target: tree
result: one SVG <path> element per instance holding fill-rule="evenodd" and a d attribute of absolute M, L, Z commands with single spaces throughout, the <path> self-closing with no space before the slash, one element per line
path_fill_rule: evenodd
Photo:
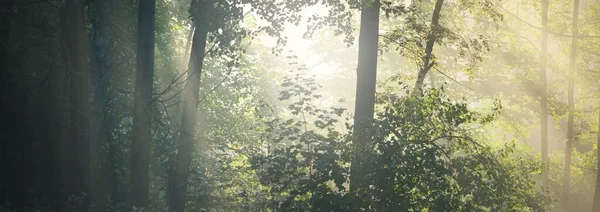
<path fill-rule="evenodd" d="M 379 10 L 381 5 L 379 0 L 362 0 L 359 42 L 356 97 L 354 122 L 355 124 L 353 131 L 354 132 L 353 145 L 357 151 L 351 164 L 350 187 L 350 192 L 355 192 L 361 188 L 360 184 L 365 174 L 362 169 L 364 159 L 359 151 L 368 145 L 371 136 L 369 130 L 374 114 L 376 86 L 377 63 L 378 57 L 379 23 Z"/>
<path fill-rule="evenodd" d="M 15 2 L 14 0 L 9 0 L 11 1 L 7 1 L 3 7 L 0 7 L 0 10 L 2 15 L 2 19 L 0 29 L 0 38 L 2 41 L 2 43 L 0 43 L 0 47 L 5 48 L 6 48 L 8 42 L 10 37 L 11 27 L 11 22 L 13 18 L 15 12 L 11 10 L 14 6 Z M 2 51 L 2 53 L 0 56 L 0 64 L 7 64 L 3 61 L 7 58 L 6 51 Z M 0 67 L 0 68 L 4 68 L 4 66 Z"/>
<path fill-rule="evenodd" d="M 109 23 L 113 20 L 112 15 L 113 0 L 104 0 L 102 1 L 91 1 L 89 8 L 92 28 L 91 39 L 91 54 L 90 58 L 92 74 L 91 79 L 92 89 L 90 134 L 90 138 L 93 146 L 92 153 L 94 164 L 101 164 L 94 170 L 93 183 L 93 200 L 95 205 L 99 206 L 104 205 L 104 199 L 109 193 L 112 198 L 118 202 L 123 199 L 119 194 L 119 185 L 115 157 L 115 148 L 114 139 L 111 133 L 110 101 L 109 88 L 113 65 L 113 58 L 111 54 L 112 31 Z"/>
<path fill-rule="evenodd" d="M 276 48 L 285 43 L 285 39 L 281 37 L 281 23 L 298 21 L 295 16 L 300 8 L 316 4 L 308 2 L 300 2 L 299 6 L 292 3 L 281 4 L 265 1 L 237 2 L 233 4 L 227 1 L 193 1 L 190 6 L 190 11 L 194 25 L 193 29 L 192 50 L 190 57 L 184 91 L 184 98 L 180 129 L 177 139 L 178 147 L 168 178 L 168 204 L 170 210 L 185 211 L 187 181 L 189 176 L 190 168 L 196 135 L 196 115 L 199 101 L 198 94 L 200 87 L 200 82 L 205 56 L 210 52 L 214 56 L 223 56 L 227 67 L 231 70 L 237 62 L 236 55 L 241 49 L 239 43 L 250 34 L 246 29 L 242 28 L 239 23 L 245 18 L 244 7 L 249 6 L 260 16 L 271 22 L 269 26 L 259 29 L 264 30 L 270 35 L 278 37 L 278 44 Z M 218 47 L 209 52 L 205 49 L 208 40 Z M 273 9 L 282 7 L 292 11 L 277 10 L 274 14 Z M 317 27 L 323 26 L 316 23 Z M 328 20 L 320 20 L 324 23 Z M 343 24 L 343 22 L 337 22 L 337 24 Z M 337 6 L 342 5 L 338 2 Z"/>
<path fill-rule="evenodd" d="M 541 85 L 540 108 L 541 130 L 542 162 L 544 166 L 542 173 L 542 185 L 547 187 L 548 183 L 548 176 L 549 172 L 548 163 L 548 128 L 547 124 L 548 120 L 547 118 L 548 114 L 547 84 L 547 78 L 546 74 L 547 64 L 547 59 L 548 19 L 548 0 L 541 0 L 542 4 L 542 28 L 541 41 L 540 64 L 540 77 Z"/>
<path fill-rule="evenodd" d="M 571 162 L 572 158 L 573 143 L 575 139 L 574 132 L 574 115 L 575 111 L 574 102 L 574 79 L 576 71 L 577 42 L 578 30 L 579 1 L 580 0 L 574 0 L 574 7 L 572 23 L 572 35 L 570 61 L 570 65 L 568 77 L 568 113 L 567 134 L 567 138 L 565 152 L 565 158 L 563 175 L 563 181 L 562 202 L 562 206 L 565 211 L 569 211 L 568 203 L 568 199 L 570 187 Z"/>
<path fill-rule="evenodd" d="M 592 211 L 600 211 L 600 169 L 596 168 L 596 179 L 595 192 L 594 196 L 593 203 Z M 600 148 L 597 148 L 599 147 L 600 147 L 600 108 L 599 110 L 598 117 L 599 123 L 597 137 L 597 147 L 596 159 L 597 164 L 600 164 Z"/>
<path fill-rule="evenodd" d="M 432 18 L 430 27 L 430 31 L 427 37 L 426 45 L 425 50 L 425 54 L 423 57 L 423 63 L 420 68 L 415 85 L 415 90 L 421 90 L 423 85 L 424 80 L 427 74 L 434 64 L 432 52 L 437 38 L 440 31 L 439 21 L 440 15 L 444 0 L 436 0 L 435 6 Z"/>
<path fill-rule="evenodd" d="M 181 129 L 177 139 L 178 143 L 178 151 L 175 160 L 175 166 L 173 171 L 172 182 L 170 178 L 169 189 L 170 194 L 168 198 L 169 209 L 173 211 L 182 212 L 185 210 L 185 204 L 186 200 L 185 196 L 190 163 L 192 159 L 192 153 L 196 136 L 196 120 L 199 97 L 200 82 L 204 58 L 206 53 L 207 31 L 206 27 L 200 26 L 196 26 L 193 34 L 191 54 L 187 74 L 187 79 L 184 91 L 184 97 L 181 121 Z M 194 20 L 197 22 L 206 20 Z"/>
<path fill-rule="evenodd" d="M 80 201 L 71 203 L 79 210 L 85 211 L 89 207 L 90 183 L 92 166 L 91 161 L 91 145 L 89 137 L 89 118 L 90 110 L 88 101 L 89 97 L 89 71 L 87 61 L 88 52 L 83 0 L 67 0 L 63 10 L 62 25 L 65 39 L 67 46 L 68 61 L 66 66 L 70 72 L 69 88 L 70 90 L 69 100 L 70 104 L 69 115 L 69 135 L 68 140 L 64 148 L 65 160 L 64 169 L 70 170 L 64 180 L 67 199 L 73 196 L 81 198 Z"/>
<path fill-rule="evenodd" d="M 132 207 L 141 208 L 147 208 L 149 199 L 149 164 L 150 144 L 152 140 L 151 132 L 153 96 L 152 97 L 153 85 L 154 59 L 155 23 L 155 0 L 139 0 L 139 6 L 137 44 L 137 62 L 134 97 L 134 106 L 133 129 L 131 163 L 131 174 L 130 203 Z"/>

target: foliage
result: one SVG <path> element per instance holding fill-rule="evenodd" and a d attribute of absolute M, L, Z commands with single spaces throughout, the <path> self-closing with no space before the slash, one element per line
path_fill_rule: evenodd
<path fill-rule="evenodd" d="M 535 189 L 534 172 L 539 171 L 539 164 L 526 159 L 528 165 L 517 168 L 511 159 L 514 144 L 496 150 L 471 138 L 468 131 L 462 130 L 463 126 L 476 123 L 483 124 L 491 121 L 498 111 L 485 115 L 471 112 L 464 103 L 453 102 L 445 95 L 443 89 L 429 89 L 422 95 L 401 95 L 389 93 L 381 96 L 378 102 L 386 108 L 379 113 L 373 126 L 374 136 L 370 147 L 358 150 L 350 149 L 351 135 L 340 133 L 334 124 L 338 122 L 344 110 L 338 108 L 320 109 L 314 106 L 312 102 L 320 97 L 313 92 L 317 89 L 311 79 L 296 77 L 284 80 L 280 100 L 295 100 L 288 107 L 293 118 L 285 120 L 276 118 L 269 122 L 267 132 L 278 132 L 270 136 L 270 144 L 263 153 L 251 158 L 252 167 L 257 171 L 261 184 L 267 188 L 266 192 L 269 200 L 268 207 L 276 211 L 353 211 L 358 210 L 389 211 L 407 211 L 411 210 L 432 211 L 543 211 L 548 201 Z M 348 178 L 351 151 L 361 151 L 367 154 L 368 174 L 364 180 L 370 187 L 355 194 L 348 193 Z"/>
<path fill-rule="evenodd" d="M 344 112 L 343 108 L 333 108 L 321 109 L 315 106 L 313 101 L 321 96 L 314 93 L 317 89 L 314 79 L 297 76 L 284 80 L 281 86 L 287 89 L 281 92 L 280 100 L 291 100 L 292 102 L 287 108 L 290 114 L 299 118 L 282 119 L 277 117 L 267 122 L 266 136 L 268 144 L 262 154 L 255 155 L 251 159 L 252 168 L 256 169 L 261 183 L 268 188 L 265 192 L 269 195 L 268 207 L 274 210 L 295 211 L 305 211 L 309 210 L 322 211 L 340 211 L 349 210 L 350 199 L 342 194 L 347 192 L 346 179 L 348 172 L 348 166 L 344 163 L 348 161 L 348 137 L 339 133 L 336 129 L 336 124 Z"/>
<path fill-rule="evenodd" d="M 383 10 L 390 23 L 387 27 L 388 31 L 382 38 L 381 45 L 383 50 L 390 51 L 395 51 L 417 64 L 422 64 L 425 53 L 425 47 L 430 34 L 435 38 L 436 45 L 434 55 L 434 67 L 447 68 L 454 66 L 463 67 L 463 71 L 469 76 L 478 63 L 482 62 L 484 57 L 491 49 L 492 32 L 496 29 L 503 16 L 498 10 L 498 3 L 488 0 L 483 1 L 463 0 L 452 2 L 444 2 L 439 27 L 431 28 L 431 18 L 435 1 L 416 1 L 409 5 L 392 1 L 384 2 Z M 454 62 L 447 64 L 447 59 Z"/>
<path fill-rule="evenodd" d="M 378 90 L 378 113 L 372 127 L 374 137 L 368 148 L 353 150 L 350 117 L 353 109 L 339 108 L 335 98 L 345 97 L 352 106 L 356 49 L 355 32 L 361 0 L 157 0 L 155 82 L 150 175 L 150 211 L 166 211 L 165 195 L 170 159 L 176 152 L 175 140 L 181 116 L 180 99 L 189 52 L 188 37 L 194 27 L 209 31 L 208 51 L 201 82 L 197 142 L 191 165 L 187 207 L 191 211 L 411 211 L 539 211 L 555 209 L 550 198 L 562 192 L 564 121 L 567 110 L 565 96 L 571 26 L 571 2 L 564 0 L 550 1 L 549 109 L 554 121 L 550 123 L 551 185 L 541 188 L 536 181 L 541 170 L 537 154 L 539 130 L 538 98 L 539 2 L 476 0 L 444 1 L 434 52 L 435 72 L 429 72 L 431 83 L 448 82 L 443 89 L 426 89 L 423 95 L 408 95 L 397 87 L 397 79 L 412 80 L 415 67 L 422 62 L 427 35 L 432 31 L 430 24 L 434 1 L 382 0 L 381 36 L 378 80 L 386 80 L 394 89 Z M 0 193 L 0 210 L 27 210 L 60 211 L 65 199 L 75 206 L 86 194 L 61 197 L 62 175 L 71 168 L 64 166 L 62 159 L 73 152 L 65 152 L 63 144 L 67 134 L 70 90 L 66 88 L 72 75 L 63 63 L 66 58 L 60 32 L 59 9 L 65 1 L 31 1 L 3 0 L 0 5 L 0 118 L 2 174 L 0 178 L 5 192 Z M 127 211 L 131 138 L 137 20 L 137 0 L 113 0 L 109 39 L 101 42 L 108 52 L 96 52 L 109 55 L 106 98 L 107 142 L 94 145 L 94 204 L 91 208 L 98 211 Z M 570 199 L 573 210 L 589 212 L 596 176 L 597 93 L 598 71 L 598 18 L 599 4 L 590 1 L 581 11 L 580 42 L 577 62 L 576 149 L 573 156 Z M 335 69 L 334 76 L 316 79 L 295 75 L 284 80 L 278 102 L 269 94 L 276 92 L 282 67 L 290 58 L 278 58 L 287 42 L 286 26 L 307 25 L 302 37 L 315 41 L 305 62 L 312 74 L 325 69 Z M 355 151 L 364 151 L 369 175 L 363 180 L 369 187 L 356 193 L 348 193 L 349 166 Z M 87 1 L 88 21 L 94 22 L 96 1 Z M 276 47 L 263 45 L 265 36 L 275 37 Z M 93 23 L 86 28 L 91 39 L 97 34 Z M 326 91 L 321 92 L 317 82 L 325 82 Z M 493 103 L 496 98 L 502 100 L 503 108 Z M 314 66 L 323 63 L 333 64 L 319 68 Z M 457 96 L 469 97 L 458 102 Z"/>

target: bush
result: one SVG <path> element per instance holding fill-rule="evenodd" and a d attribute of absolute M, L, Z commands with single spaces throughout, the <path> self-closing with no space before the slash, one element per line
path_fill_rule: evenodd
<path fill-rule="evenodd" d="M 339 123 L 344 110 L 340 108 L 321 109 L 313 104 L 313 99 L 321 97 L 312 93 L 318 89 L 313 80 L 297 76 L 284 82 L 283 87 L 288 88 L 280 95 L 282 100 L 299 99 L 288 106 L 293 118 L 285 120 L 276 118 L 268 123 L 269 129 L 265 136 L 271 140 L 267 153 L 252 156 L 251 163 L 268 195 L 268 207 L 275 211 L 505 211 L 543 211 L 549 201 L 538 191 L 532 177 L 540 166 L 531 159 L 515 162 L 514 144 L 495 149 L 472 138 L 465 126 L 487 124 L 501 111 L 498 103 L 491 114 L 480 114 L 470 111 L 464 103 L 454 102 L 444 95 L 443 89 L 426 89 L 422 94 L 401 96 L 390 93 L 379 94 L 378 104 L 382 108 L 371 125 L 372 139 L 368 147 L 356 150 L 351 147 L 351 133 L 340 133 Z M 364 172 L 368 173 L 361 183 L 363 189 L 353 193 L 348 192 L 351 156 L 357 150 L 363 155 Z M 350 132 L 351 126 L 346 125 Z"/>

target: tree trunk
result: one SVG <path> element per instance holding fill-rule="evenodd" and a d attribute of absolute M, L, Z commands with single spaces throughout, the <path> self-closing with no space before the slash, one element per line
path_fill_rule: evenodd
<path fill-rule="evenodd" d="M 192 157 L 193 145 L 196 133 L 196 116 L 199 97 L 199 91 L 207 38 L 207 30 L 196 27 L 193 35 L 192 48 L 189 64 L 187 81 L 184 90 L 184 97 L 181 124 L 181 129 L 178 138 L 178 150 L 175 159 L 175 164 L 172 170 L 172 176 L 168 185 L 169 195 L 168 203 L 170 211 L 182 212 L 185 210 L 187 181 L 189 174 L 189 169 Z"/>
<path fill-rule="evenodd" d="M 599 116 L 598 118 L 599 122 L 597 138 L 597 172 L 595 189 L 595 193 L 593 201 L 593 206 L 592 211 L 595 212 L 600 212 L 600 106 L 599 108 Z"/>
<path fill-rule="evenodd" d="M 355 192 L 361 189 L 361 181 L 363 181 L 365 176 L 363 169 L 364 158 L 361 152 L 370 143 L 370 131 L 372 120 L 374 115 L 374 111 L 376 88 L 376 78 L 378 54 L 379 20 L 379 10 L 381 5 L 379 0 L 364 0 L 362 4 L 359 43 L 356 98 L 355 105 L 354 130 L 353 144 L 356 151 L 351 165 L 350 186 L 350 191 Z"/>
<path fill-rule="evenodd" d="M 15 4 L 15 0 L 9 0 L 3 8 L 0 8 L 0 49 L 4 50 L 8 50 L 9 39 L 10 37 L 13 18 L 15 14 L 13 8 Z M 6 70 L 2 67 L 7 63 L 3 62 L 8 58 L 8 51 L 0 51 L 0 68 L 3 68 L 2 70 Z"/>
<path fill-rule="evenodd" d="M 548 120 L 547 118 L 548 114 L 547 103 L 547 78 L 546 74 L 547 64 L 547 58 L 548 16 L 548 0 L 542 0 L 542 30 L 541 41 L 540 64 L 540 70 L 541 92 L 540 105 L 541 109 L 540 112 L 541 136 L 542 158 L 543 167 L 542 174 L 542 186 L 548 186 L 548 177 L 549 173 L 548 162 L 548 128 L 547 124 Z"/>
<path fill-rule="evenodd" d="M 570 66 L 568 82 L 568 115 L 567 138 L 565 153 L 565 158 L 563 175 L 563 181 L 562 204 L 564 211 L 569 211 L 568 200 L 569 193 L 570 189 L 570 173 L 571 169 L 572 147 L 575 138 L 574 135 L 574 79 L 576 71 L 577 40 L 578 30 L 579 0 L 574 0 L 574 5 L 572 31 L 572 42 L 570 60 Z"/>
<path fill-rule="evenodd" d="M 68 195 L 71 185 L 69 182 L 70 158 L 71 160 L 70 154 L 66 154 L 68 150 L 70 126 L 69 117 L 68 97 L 70 93 L 66 83 L 60 83 L 58 85 L 60 94 L 62 98 L 59 102 L 59 107 L 65 108 L 59 112 L 59 116 L 64 117 L 60 121 L 60 126 L 62 127 L 61 134 L 62 139 L 59 143 L 60 153 L 59 163 L 61 168 L 60 173 L 61 177 L 60 181 L 64 186 L 59 190 L 58 195 L 61 197 L 58 205 L 58 211 L 62 211 L 66 210 L 65 205 L 68 199 Z M 65 70 L 64 73 L 64 82 L 68 82 L 69 81 L 68 77 L 72 69 L 71 67 L 69 49 L 69 26 L 65 9 L 65 7 L 60 7 L 59 14 L 61 33 L 61 58 L 63 61 Z"/>
<path fill-rule="evenodd" d="M 92 25 L 92 49 L 91 53 L 92 71 L 92 75 L 91 80 L 92 84 L 91 117 L 90 130 L 95 164 L 102 164 L 99 169 L 95 170 L 92 201 L 98 206 L 104 205 L 107 195 L 110 195 L 114 201 L 119 202 L 123 199 L 118 194 L 118 181 L 113 153 L 114 149 L 113 139 L 110 132 L 109 117 L 109 102 L 108 89 L 112 67 L 110 52 L 111 33 L 110 28 L 110 24 L 112 13 L 113 0 L 104 0 L 100 1 L 92 1 L 89 8 Z M 106 145 L 107 154 L 101 151 Z"/>
<path fill-rule="evenodd" d="M 428 72 L 433 66 L 432 57 L 432 53 L 435 42 L 437 37 L 440 30 L 439 21 L 440 15 L 444 0 L 436 0 L 436 2 L 434 10 L 430 27 L 430 32 L 427 38 L 426 45 L 425 54 L 423 58 L 423 63 L 419 71 L 415 85 L 415 90 L 421 90 L 426 76 Z"/>
<path fill-rule="evenodd" d="M 76 210 L 81 211 L 86 211 L 89 207 L 90 183 L 91 173 L 92 167 L 90 154 L 91 148 L 89 137 L 89 106 L 88 102 L 89 96 L 89 73 L 87 61 L 88 50 L 87 45 L 84 10 L 84 6 L 82 0 L 66 0 L 64 21 L 68 27 L 64 37 L 67 41 L 69 59 L 70 75 L 69 85 L 70 91 L 69 100 L 70 104 L 69 115 L 69 137 L 65 147 L 65 157 L 68 157 L 65 161 L 66 170 L 71 170 L 67 173 L 66 180 L 66 195 L 81 197 L 81 201 L 73 202 Z"/>
<path fill-rule="evenodd" d="M 152 98 L 153 85 L 155 34 L 155 18 L 156 4 L 155 0 L 139 0 L 138 33 L 137 65 L 134 96 L 134 107 L 131 170 L 130 203 L 132 207 L 141 208 L 147 208 L 149 199 L 149 164 L 150 144 L 152 139 L 151 128 L 153 97 Z"/>

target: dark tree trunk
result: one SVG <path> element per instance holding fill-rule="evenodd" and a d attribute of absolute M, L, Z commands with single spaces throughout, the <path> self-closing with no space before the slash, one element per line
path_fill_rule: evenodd
<path fill-rule="evenodd" d="M 103 164 L 95 172 L 94 177 L 93 194 L 92 198 L 94 203 L 99 206 L 103 206 L 108 195 L 117 203 L 122 201 L 119 192 L 116 162 L 113 154 L 115 150 L 111 133 L 109 117 L 109 98 L 108 91 L 112 69 L 110 53 L 111 37 L 110 22 L 112 18 L 112 0 L 103 0 L 101 1 L 92 1 L 89 8 L 92 25 L 92 49 L 91 54 L 92 70 L 91 83 L 92 81 L 91 116 L 90 129 L 93 153 L 95 164 Z M 106 153 L 101 150 L 106 149 Z"/>
<path fill-rule="evenodd" d="M 546 74 L 547 64 L 547 58 L 548 16 L 548 0 L 542 0 L 542 31 L 540 59 L 540 76 L 541 86 L 540 105 L 541 109 L 540 112 L 541 136 L 542 158 L 542 162 L 544 166 L 542 173 L 542 186 L 548 186 L 548 179 L 549 172 L 548 165 L 548 128 L 547 124 L 548 120 L 547 118 L 548 114 L 547 103 L 547 78 Z"/>
<path fill-rule="evenodd" d="M 89 209 L 90 180 L 92 167 L 90 154 L 91 150 L 89 135 L 89 84 L 89 73 L 87 61 L 88 50 L 87 45 L 84 9 L 83 1 L 79 0 L 67 0 L 65 7 L 63 20 L 67 22 L 64 26 L 68 27 L 63 35 L 67 42 L 68 54 L 68 66 L 70 71 L 69 90 L 70 88 L 69 99 L 70 104 L 69 113 L 69 130 L 67 142 L 64 149 L 66 176 L 65 180 L 66 194 L 70 196 L 75 196 L 83 198 L 73 203 L 77 211 L 85 211 Z"/>
<path fill-rule="evenodd" d="M 10 62 L 12 58 L 10 48 L 12 24 L 15 14 L 12 9 L 15 2 L 13 0 L 8 2 L 0 8 L 0 90 L 2 90 L 0 98 L 0 115 L 4 120 L 0 125 L 0 133 L 2 136 L 2 142 L 0 142 L 0 164 L 3 168 L 3 172 L 8 173 L 17 173 L 15 174 L 4 174 L 0 175 L 0 181 L 4 183 L 0 195 L 0 201 L 5 202 L 11 202 L 14 208 L 23 205 L 16 201 L 24 196 L 18 186 L 21 162 L 15 157 L 10 154 L 18 155 L 24 140 L 17 132 L 23 132 L 17 129 L 25 129 L 24 122 L 24 117 L 19 117 L 15 114 L 22 111 L 22 101 L 18 99 L 6 98 L 20 90 L 15 75 L 12 71 Z"/>
<path fill-rule="evenodd" d="M 6 5 L 0 8 L 0 49 L 5 50 L 0 52 L 0 67 L 3 71 L 8 57 L 8 47 L 11 30 L 14 13 L 13 8 L 15 4 L 14 0 L 9 0 Z"/>
<path fill-rule="evenodd" d="M 136 73 L 134 97 L 134 107 L 131 168 L 130 203 L 132 207 L 141 208 L 147 208 L 149 200 L 149 164 L 150 144 L 152 139 L 151 128 L 153 97 L 152 98 L 153 85 L 155 34 L 155 16 L 156 4 L 155 0 L 139 0 L 138 33 L 137 66 Z"/>
<path fill-rule="evenodd" d="M 376 78 L 378 54 L 379 20 L 379 9 L 381 5 L 379 0 L 369 1 L 371 0 L 364 0 L 361 12 L 361 19 L 359 41 L 358 66 L 357 71 L 357 83 L 355 107 L 354 128 L 353 135 L 354 133 L 353 144 L 356 150 L 351 166 L 350 185 L 350 191 L 355 192 L 361 189 L 361 181 L 364 180 L 365 174 L 363 170 L 364 162 L 364 154 L 360 152 L 369 144 L 371 136 L 370 130 L 374 113 L 376 86 Z"/>
<path fill-rule="evenodd" d="M 62 139 L 59 144 L 60 152 L 60 156 L 59 161 L 61 169 L 60 171 L 61 175 L 61 182 L 64 186 L 59 190 L 58 194 L 60 197 L 59 208 L 60 212 L 65 210 L 65 204 L 68 199 L 68 193 L 70 188 L 69 179 L 69 162 L 72 157 L 68 154 L 66 154 L 68 149 L 69 137 L 70 128 L 68 102 L 69 90 L 66 84 L 62 83 L 58 85 L 58 89 L 62 98 L 59 102 L 59 107 L 66 108 L 58 112 L 61 117 L 60 123 L 62 127 L 61 136 Z M 65 7 L 62 7 L 59 12 L 60 25 L 61 31 L 61 59 L 63 60 L 65 69 L 64 74 L 64 81 L 68 81 L 68 77 L 72 69 L 71 67 L 69 49 L 69 26 Z"/>
<path fill-rule="evenodd" d="M 423 63 L 419 71 L 415 85 L 415 91 L 421 90 L 423 86 L 424 80 L 427 74 L 432 67 L 433 66 L 432 57 L 433 48 L 437 37 L 440 30 L 439 21 L 440 16 L 442 7 L 445 0 L 436 0 L 436 2 L 430 26 L 431 30 L 427 38 L 426 45 L 425 54 L 423 57 Z"/>
<path fill-rule="evenodd" d="M 578 30 L 579 1 L 580 0 L 574 0 L 574 5 L 572 31 L 572 42 L 570 60 L 570 66 L 568 82 L 568 115 L 567 138 L 565 153 L 565 158 L 563 174 L 564 174 L 563 179 L 562 205 L 564 211 L 570 211 L 568 204 L 568 198 L 570 190 L 570 175 L 571 169 L 572 147 L 575 138 L 574 135 L 574 114 L 575 110 L 574 105 L 574 79 L 576 71 L 577 40 Z"/>
<path fill-rule="evenodd" d="M 592 211 L 595 212 L 600 212 L 600 106 L 599 108 L 599 116 L 598 118 L 599 122 L 597 138 L 597 174 L 596 179 L 595 192 L 593 202 L 593 206 Z"/>
<path fill-rule="evenodd" d="M 207 38 L 207 30 L 196 27 L 194 33 L 192 43 L 192 49 L 189 64 L 187 81 L 184 90 L 184 97 L 181 124 L 181 129 L 177 139 L 178 143 L 178 148 L 172 175 L 169 179 L 169 196 L 168 202 L 170 211 L 183 212 L 185 209 L 186 198 L 185 197 L 190 165 L 192 157 L 193 145 L 196 133 L 196 123 L 197 109 L 199 98 L 199 91 Z"/>

